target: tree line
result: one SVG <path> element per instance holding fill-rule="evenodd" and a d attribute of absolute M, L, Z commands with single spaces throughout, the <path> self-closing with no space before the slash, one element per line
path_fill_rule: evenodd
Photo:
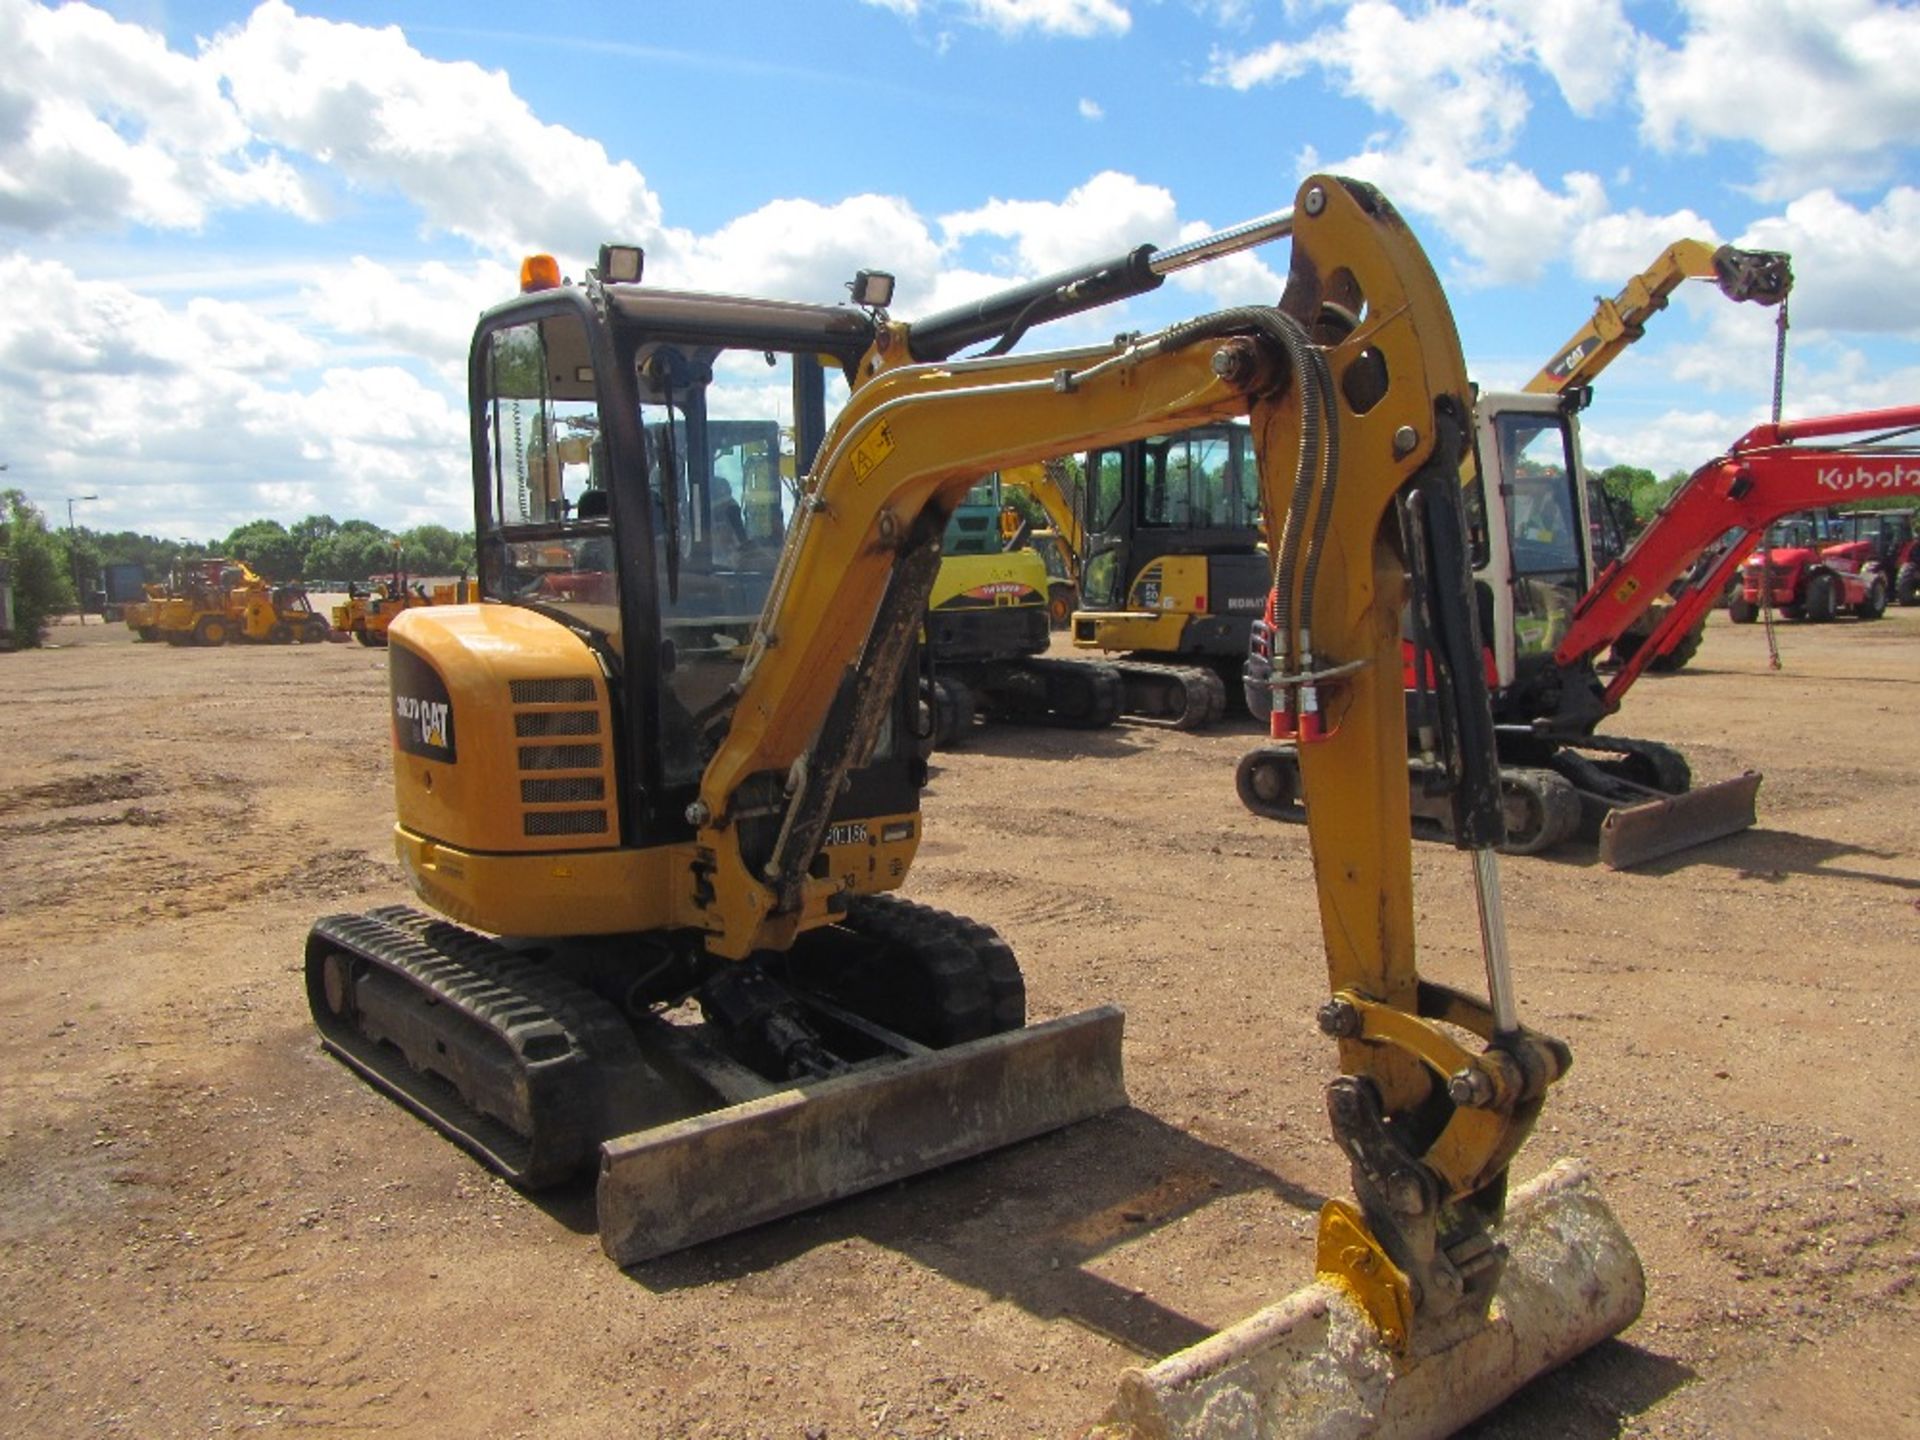
<path fill-rule="evenodd" d="M 10 563 L 14 608 L 13 645 L 38 646 L 52 617 L 76 607 L 77 599 L 102 589 L 107 565 L 139 564 L 149 582 L 164 582 L 178 563 L 216 556 L 243 560 L 264 579 L 281 583 L 299 581 L 359 582 L 384 576 L 399 568 L 414 576 L 447 576 L 470 572 L 474 554 L 474 534 L 427 523 L 396 533 L 361 518 L 339 521 L 328 515 L 312 515 L 290 526 L 268 519 L 249 521 L 217 540 L 206 542 L 169 540 L 132 531 L 107 532 L 49 525 L 43 513 L 19 489 L 0 490 L 0 558 Z"/>

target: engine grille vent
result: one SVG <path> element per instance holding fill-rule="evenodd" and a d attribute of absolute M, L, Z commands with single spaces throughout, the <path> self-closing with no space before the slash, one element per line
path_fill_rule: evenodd
<path fill-rule="evenodd" d="M 520 785 L 522 802 L 526 804 L 571 804 L 600 801 L 606 797 L 604 783 L 598 775 L 555 779 L 522 779 Z"/>
<path fill-rule="evenodd" d="M 598 744 L 574 745 L 526 745 L 519 747 L 520 767 L 523 771 L 544 771 L 578 769 L 596 769 L 601 765 L 602 749 Z"/>
<path fill-rule="evenodd" d="M 555 711 L 522 713 L 515 715 L 515 734 L 519 738 L 588 736 L 598 734 L 598 715 L 594 710 L 579 711 Z"/>
<path fill-rule="evenodd" d="M 606 813 L 600 810 L 581 811 L 529 811 L 525 816 L 525 833 L 531 837 L 594 834 L 607 834 L 608 824 Z"/>
<path fill-rule="evenodd" d="M 573 741 L 580 743 L 521 743 L 517 748 L 523 835 L 539 838 L 605 836 L 614 830 L 608 802 L 611 781 L 604 744 L 597 688 L 591 678 L 570 678 L 510 680 L 510 698 L 516 708 L 513 717 L 515 739 L 540 742 Z"/>
<path fill-rule="evenodd" d="M 509 685 L 511 699 L 515 705 L 553 704 L 592 704 L 595 700 L 595 688 L 592 679 L 581 677 L 511 680 Z"/>

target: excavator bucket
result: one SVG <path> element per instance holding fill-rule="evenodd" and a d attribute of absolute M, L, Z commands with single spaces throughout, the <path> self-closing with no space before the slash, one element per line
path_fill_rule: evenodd
<path fill-rule="evenodd" d="M 1127 1104 L 1121 1049 L 1124 1012 L 1104 1005 L 1078 1014 L 753 1098 L 725 1108 L 607 1140 L 602 1146 L 597 1208 L 603 1248 L 619 1265 L 630 1265 L 1042 1134 Z"/>
<path fill-rule="evenodd" d="M 1638 1316 L 1645 1296 L 1644 1275 L 1631 1243 L 1600 1197 L 1584 1165 L 1565 1160 L 1514 1193 L 1500 1235 L 1510 1254 L 1489 1309 L 1417 1326 L 1404 1351 L 1386 1340 L 1348 1289 L 1327 1278 L 1149 1368 L 1126 1372 L 1118 1398 L 1087 1440 L 1406 1440 L 1447 1436 L 1485 1414 L 1533 1379 L 1625 1328 Z"/>
<path fill-rule="evenodd" d="M 1735 778 L 1679 794 L 1609 811 L 1601 823 L 1598 854 L 1610 869 L 1626 869 L 1751 827 L 1756 821 L 1755 802 L 1761 775 L 1750 770 Z"/>

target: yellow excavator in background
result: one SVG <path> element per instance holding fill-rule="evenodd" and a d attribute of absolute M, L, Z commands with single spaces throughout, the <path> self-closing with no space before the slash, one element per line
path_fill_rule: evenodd
<path fill-rule="evenodd" d="M 1671 295 L 1688 279 L 1712 280 L 1725 297 L 1737 303 L 1753 303 L 1768 307 L 1784 306 L 1793 285 L 1789 257 L 1781 252 L 1746 250 L 1685 238 L 1667 247 L 1647 268 L 1630 279 L 1615 297 L 1599 297 L 1593 314 L 1523 388 L 1526 393 L 1568 397 L 1591 383 L 1624 351 L 1643 337 L 1646 323 L 1668 305 Z"/>
<path fill-rule="evenodd" d="M 922 647 L 934 749 L 948 749 L 963 742 L 978 715 L 995 722 L 1094 729 L 1111 725 L 1121 713 L 1123 681 L 1114 668 L 1046 655 L 1051 637 L 1049 575 L 1043 551 L 1025 543 L 1018 510 L 1003 500 L 1002 478 L 997 473 L 981 479 L 952 511 L 943 540 L 939 571 L 930 593 Z"/>
<path fill-rule="evenodd" d="M 523 267 L 522 295 L 482 316 L 469 363 L 481 604 L 408 610 L 389 632 L 398 854 L 416 893 L 445 920 L 402 907 L 320 920 L 307 939 L 307 996 L 326 1048 L 501 1173 L 530 1188 L 597 1166 L 601 1243 L 628 1265 L 1124 1105 L 1119 1014 L 1111 1006 L 1030 1026 L 1019 963 L 990 928 L 897 897 L 921 839 L 915 650 L 950 511 L 991 470 L 1247 415 L 1268 515 L 1290 689 L 1324 719 L 1300 755 L 1331 993 L 1318 1016 L 1341 1062 L 1327 1098 L 1357 1202 L 1330 1201 L 1320 1219 L 1319 1279 L 1292 1301 L 1124 1379 L 1103 1436 L 1326 1434 L 1444 1435 L 1635 1316 L 1644 1292 L 1638 1258 L 1586 1178 L 1564 1169 L 1510 1196 L 1507 1174 L 1570 1057 L 1564 1044 L 1521 1023 L 1498 886 L 1499 783 L 1472 600 L 1460 477 L 1474 439 L 1471 396 L 1451 315 L 1427 259 L 1392 207 L 1367 185 L 1315 175 L 1289 211 L 1162 252 L 1148 246 L 905 325 L 886 317 L 892 278 L 862 271 L 849 308 L 647 288 L 637 248 L 608 246 L 582 286 L 541 256 Z M 1408 603 L 1435 639 L 1437 705 L 1458 846 L 1470 852 L 1487 968 L 1484 998 L 1424 980 L 1416 967 L 1400 636 Z M 1007 354 L 1030 326 L 1158 287 L 1176 269 L 1290 235 L 1290 278 L 1277 306 L 1246 306 L 1085 349 Z M 784 414 L 805 483 L 745 526 L 725 507 Z"/>

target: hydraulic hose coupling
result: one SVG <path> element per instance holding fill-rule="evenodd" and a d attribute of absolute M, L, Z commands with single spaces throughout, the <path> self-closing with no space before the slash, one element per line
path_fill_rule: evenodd
<path fill-rule="evenodd" d="M 1325 732 L 1316 685 L 1308 683 L 1300 687 L 1300 708 L 1298 722 L 1299 739 L 1302 744 L 1311 743 L 1324 738 Z"/>
<path fill-rule="evenodd" d="M 1295 690 L 1291 684 L 1286 683 L 1286 678 L 1291 672 L 1290 657 L 1271 641 L 1274 637 L 1270 631 L 1268 639 L 1271 664 L 1269 674 L 1272 698 L 1272 708 L 1270 714 L 1270 738 L 1277 740 L 1292 740 L 1296 734 Z"/>

